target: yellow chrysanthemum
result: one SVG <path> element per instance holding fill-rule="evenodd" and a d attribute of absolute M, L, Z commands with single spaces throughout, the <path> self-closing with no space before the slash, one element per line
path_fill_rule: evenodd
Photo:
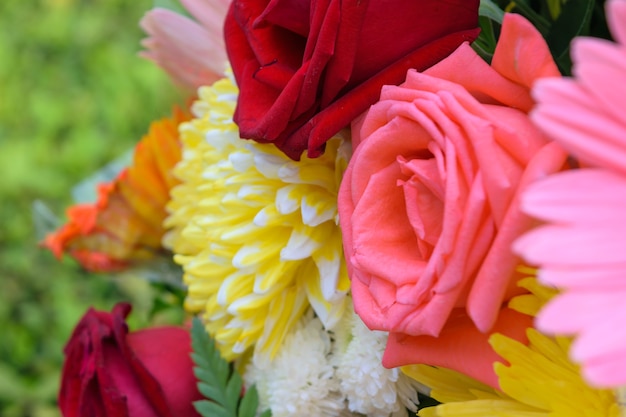
<path fill-rule="evenodd" d="M 274 356 L 285 335 L 311 304 L 326 327 L 331 328 L 340 319 L 349 287 L 337 214 L 337 191 L 350 154 L 350 145 L 341 134 L 329 141 L 324 155 L 313 160 L 303 156 L 299 162 L 289 159 L 272 144 L 260 144 L 239 138 L 237 127 L 232 121 L 238 91 L 231 81 L 225 79 L 199 90 L 200 99 L 193 107 L 195 119 L 181 126 L 183 158 L 174 172 L 184 183 L 173 190 L 167 226 L 175 229 L 167 239 L 176 254 L 175 261 L 183 266 L 188 292 L 185 307 L 190 312 L 202 312 L 207 329 L 214 338 L 226 359 L 233 360 L 254 344 L 256 360 L 268 359 Z"/>
<path fill-rule="evenodd" d="M 528 346 L 496 333 L 489 340 L 495 351 L 510 364 L 494 364 L 501 391 L 496 391 L 489 387 L 453 371 L 421 365 L 415 365 L 402 368 L 405 373 L 431 388 L 431 396 L 444 404 L 420 410 L 419 416 L 424 417 L 542 417 L 572 417 L 576 416 L 595 417 L 617 417 L 621 415 L 613 391 L 594 389 L 586 385 L 580 375 L 578 367 L 568 360 L 569 339 L 560 337 L 553 338 L 542 334 L 531 327 L 527 332 L 529 342 Z M 534 315 L 554 292 L 540 285 L 533 279 L 526 279 L 521 284 L 532 292 L 513 299 L 509 306 L 521 312 Z"/>

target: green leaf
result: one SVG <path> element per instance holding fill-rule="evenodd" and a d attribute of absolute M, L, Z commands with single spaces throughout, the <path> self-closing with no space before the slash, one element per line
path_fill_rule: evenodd
<path fill-rule="evenodd" d="M 97 201 L 98 197 L 98 188 L 99 184 L 113 181 L 120 173 L 122 171 L 132 163 L 134 152 L 134 148 L 129 150 L 94 173 L 77 184 L 72 189 L 72 195 L 75 202 L 80 203 L 92 203 Z"/>
<path fill-rule="evenodd" d="M 212 399 L 224 397 L 224 392 L 215 385 L 208 384 L 201 382 L 197 385 L 200 393 L 206 398 Z"/>
<path fill-rule="evenodd" d="M 265 410 L 263 413 L 261 413 L 260 417 L 271 417 L 272 415 L 272 413 L 270 409 Z"/>
<path fill-rule="evenodd" d="M 40 241 L 44 239 L 48 234 L 54 232 L 57 228 L 61 226 L 61 221 L 47 205 L 42 200 L 35 200 L 32 204 L 32 216 L 37 240 Z"/>
<path fill-rule="evenodd" d="M 494 27 L 494 21 L 484 16 L 479 16 L 479 26 L 481 30 L 477 39 L 472 43 L 472 47 L 487 63 L 491 62 L 497 42 Z"/>
<path fill-rule="evenodd" d="M 418 392 L 418 398 L 419 402 L 418 406 L 418 410 L 429 407 L 432 407 L 440 404 L 440 402 L 430 397 Z"/>
<path fill-rule="evenodd" d="M 570 0 L 563 5 L 559 16 L 552 26 L 546 37 L 546 40 L 557 63 L 565 74 L 571 73 L 571 59 L 569 55 L 570 45 L 572 39 L 577 36 L 585 35 L 589 33 L 589 25 L 594 12 L 595 0 Z"/>
<path fill-rule="evenodd" d="M 229 369 L 229 364 L 221 358 L 220 354 L 215 345 L 215 342 L 209 337 L 199 319 L 195 317 L 192 327 L 192 348 L 194 352 L 192 355 L 192 359 L 198 368 L 204 370 L 213 376 L 207 382 L 225 387 L 230 374 Z"/>
<path fill-rule="evenodd" d="M 551 22 L 546 18 L 539 13 L 524 0 L 514 0 L 516 1 L 511 1 L 509 7 L 507 7 L 507 10 L 517 10 L 531 22 L 537 29 L 541 34 L 545 36 L 550 29 Z"/>
<path fill-rule="evenodd" d="M 255 417 L 258 406 L 259 399 L 258 396 L 258 392 L 256 386 L 252 385 L 246 392 L 244 396 L 241 401 L 239 408 L 239 417 Z M 269 411 L 271 416 L 271 411 L 266 409 L 266 412 Z"/>
<path fill-rule="evenodd" d="M 196 363 L 198 366 L 194 368 L 194 373 L 197 379 L 201 381 L 206 381 L 208 384 L 218 386 L 223 386 L 224 384 L 216 374 L 211 370 L 206 368 L 210 367 L 207 361 L 205 367 L 197 362 Z"/>
<path fill-rule="evenodd" d="M 200 354 L 195 352 L 191 354 L 192 361 L 196 364 L 198 368 L 193 372 L 199 372 L 211 367 L 210 361 Z M 196 374 L 196 377 L 200 378 L 201 377 Z M 192 348 L 195 349 L 193 346 L 192 344 Z M 212 371 L 210 374 L 213 375 Z M 208 372 L 210 371 L 205 371 Z"/>
<path fill-rule="evenodd" d="M 497 5 L 491 0 L 480 0 L 479 12 L 479 16 L 483 16 L 488 18 L 500 24 L 502 24 L 503 19 L 504 15 L 504 11 Z"/>
<path fill-rule="evenodd" d="M 561 6 L 562 0 L 547 0 L 546 2 L 551 18 L 554 20 L 558 17 L 561 11 Z"/>
<path fill-rule="evenodd" d="M 162 8 L 170 10 L 185 16 L 190 17 L 190 15 L 184 7 L 183 7 L 178 0 L 153 0 L 153 7 L 157 8 Z"/>
<path fill-rule="evenodd" d="M 234 414 L 236 414 L 238 404 L 240 399 L 242 384 L 242 380 L 238 373 L 233 373 L 233 374 L 228 382 L 226 389 L 225 402 L 228 409 Z"/>
<path fill-rule="evenodd" d="M 231 417 L 232 415 L 223 406 L 211 401 L 205 400 L 202 400 L 194 402 L 194 406 L 197 412 L 204 417 Z"/>
<path fill-rule="evenodd" d="M 192 347 L 193 351 L 191 356 L 195 365 L 194 374 L 198 380 L 198 390 L 208 400 L 193 403 L 197 411 L 204 417 L 255 417 L 258 406 L 258 394 L 254 388 L 250 388 L 242 400 L 241 395 L 243 382 L 241 376 L 233 370 L 228 362 L 222 358 L 216 347 L 214 340 L 210 338 L 201 322 L 198 318 L 194 318 L 191 331 Z"/>

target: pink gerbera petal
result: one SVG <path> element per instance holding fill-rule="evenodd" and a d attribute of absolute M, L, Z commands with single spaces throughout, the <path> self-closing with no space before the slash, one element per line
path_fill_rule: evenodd
<path fill-rule="evenodd" d="M 606 16 L 608 24 L 611 29 L 611 32 L 616 41 L 622 45 L 626 45 L 626 25 L 623 23 L 626 22 L 626 2 L 622 1 L 612 1 L 607 4 L 607 11 Z"/>
<path fill-rule="evenodd" d="M 626 48 L 622 45 L 596 39 L 576 39 L 573 45 L 574 78 L 539 80 L 532 93 L 539 103 L 532 115 L 533 121 L 552 138 L 573 154 L 586 168 L 557 174 L 529 187 L 522 199 L 522 210 L 538 219 L 549 223 L 527 233 L 514 243 L 514 249 L 530 263 L 539 266 L 539 281 L 563 290 L 537 316 L 537 328 L 547 333 L 576 335 L 570 354 L 581 365 L 583 374 L 589 383 L 598 387 L 616 387 L 626 384 L 626 333 L 621 330 L 626 317 L 626 123 L 622 112 L 626 107 Z M 607 18 L 616 40 L 626 43 L 626 0 L 610 0 L 607 4 Z"/>
<path fill-rule="evenodd" d="M 626 125 L 620 120 L 616 120 L 594 96 L 574 80 L 543 79 L 538 81 L 533 91 L 533 95 L 539 103 L 531 114 L 532 120 L 553 139 L 558 142 L 580 160 L 592 166 L 605 166 L 626 173 Z"/>
<path fill-rule="evenodd" d="M 595 264 L 582 266 L 578 265 L 574 266 L 573 265 L 545 266 L 539 271 L 538 276 L 540 281 L 549 285 L 562 288 L 566 286 L 571 289 L 579 291 L 590 291 L 594 289 L 603 290 L 608 290 L 621 289 L 624 285 L 624 278 L 626 275 L 626 262 L 622 262 L 605 265 L 599 265 Z M 595 278 L 592 280 L 588 279 L 591 275 Z"/>
<path fill-rule="evenodd" d="M 626 208 L 626 178 L 604 170 L 594 169 L 586 169 L 564 172 L 533 184 L 524 194 L 522 201 L 522 209 L 527 213 L 543 220 L 564 223 L 582 222 L 588 224 L 597 222 L 605 223 L 609 220 L 616 220 L 623 219 Z"/>
<path fill-rule="evenodd" d="M 606 112 L 606 117 L 612 117 L 617 121 L 623 123 L 623 115 L 621 111 L 626 105 L 626 84 L 615 81 L 620 79 L 626 71 L 626 51 L 624 47 L 602 39 L 586 38 L 579 38 L 572 42 L 572 54 L 577 63 L 573 71 L 575 76 L 580 83 L 598 102 Z"/>
<path fill-rule="evenodd" d="M 626 348 L 623 349 L 609 356 L 605 356 L 596 358 L 587 362 L 582 370 L 583 375 L 592 385 L 600 387 L 614 387 L 624 385 L 624 380 L 623 376 L 626 375 L 626 361 L 615 360 L 615 358 L 621 358 L 626 357 Z"/>

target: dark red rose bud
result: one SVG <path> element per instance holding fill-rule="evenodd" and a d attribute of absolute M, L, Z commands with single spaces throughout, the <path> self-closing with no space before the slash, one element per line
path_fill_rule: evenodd
<path fill-rule="evenodd" d="M 66 359 L 64 365 L 58 402 L 64 417 L 198 417 L 192 403 L 202 398 L 197 390 L 190 357 L 191 345 L 188 331 L 182 328 L 172 327 L 151 328 L 129 333 L 125 320 L 131 309 L 130 304 L 120 303 L 109 313 L 90 309 L 77 325 L 65 349 Z"/>

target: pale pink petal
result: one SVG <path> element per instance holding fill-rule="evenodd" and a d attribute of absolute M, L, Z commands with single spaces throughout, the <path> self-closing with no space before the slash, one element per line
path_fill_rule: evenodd
<path fill-rule="evenodd" d="M 578 291 L 590 291 L 595 289 L 604 291 L 623 288 L 624 282 L 624 277 L 626 277 L 626 260 L 625 262 L 602 265 L 593 264 L 589 265 L 563 265 L 546 267 L 542 267 L 539 271 L 537 275 L 540 281 L 547 285 L 561 288 L 566 287 Z"/>
<path fill-rule="evenodd" d="M 604 170 L 594 169 L 584 169 L 565 172 L 552 176 L 529 187 L 522 198 L 522 209 L 527 213 L 543 220 L 564 223 L 604 223 L 626 219 L 626 178 Z"/>
<path fill-rule="evenodd" d="M 523 253 L 526 260 L 535 265 L 540 265 L 547 267 L 557 264 L 580 265 L 591 265 L 601 263 L 612 263 L 623 262 L 626 255 L 624 251 L 624 238 L 626 234 L 626 224 L 603 228 L 589 227 L 544 226 L 525 235 L 516 242 L 516 249 Z"/>
<path fill-rule="evenodd" d="M 223 28 L 225 17 L 231 2 L 230 0 L 180 0 L 186 10 L 213 36 L 218 37 L 223 37 Z"/>
<path fill-rule="evenodd" d="M 560 143 L 578 159 L 588 165 L 607 168 L 626 174 L 626 121 L 623 116 L 623 110 L 626 106 L 626 83 L 623 78 L 626 73 L 626 50 L 624 46 L 605 40 L 593 38 L 577 38 L 572 43 L 573 71 L 574 79 L 548 79 L 540 81 L 532 93 L 539 103 L 532 115 L 533 119 L 547 134 Z M 611 10 L 616 9 L 616 15 L 610 18 L 611 27 L 624 26 L 624 18 L 619 11 L 626 8 L 621 0 L 608 3 L 607 16 L 611 16 Z"/>
<path fill-rule="evenodd" d="M 553 139 L 559 143 L 580 160 L 593 166 L 611 168 L 626 174 L 626 125 L 607 114 L 605 108 L 574 80 L 565 80 L 547 79 L 538 81 L 533 92 L 534 97 L 538 100 L 538 105 L 531 114 L 532 120 Z"/>
<path fill-rule="evenodd" d="M 545 332 L 560 334 L 577 334 L 577 338 L 573 344 L 570 353 L 573 360 L 583 364 L 583 374 L 587 377 L 589 382 L 600 387 L 608 387 L 626 384 L 626 375 L 623 370 L 626 369 L 626 332 L 621 331 L 621 323 L 626 322 L 626 310 L 623 306 L 626 295 L 626 283 L 620 291 L 604 292 L 591 290 L 579 293 L 567 293 L 558 297 L 549 303 L 540 313 L 537 318 L 537 328 Z M 608 364 L 614 364 L 612 369 Z"/>
<path fill-rule="evenodd" d="M 591 384 L 601 387 L 622 385 L 626 383 L 626 376 L 618 369 L 626 369 L 626 332 L 621 331 L 621 326 L 626 320 L 626 250 L 626 178 L 610 171 L 587 168 L 558 174 L 533 184 L 523 196 L 522 209 L 540 219 L 554 222 L 535 229 L 518 239 L 512 247 L 530 263 L 540 267 L 538 275 L 541 282 L 549 286 L 556 286 L 563 291 L 546 305 L 537 316 L 537 329 L 550 334 L 576 335 L 570 354 L 572 359 L 582 365 L 583 374 Z M 612 371 L 609 362 L 614 364 Z"/>
<path fill-rule="evenodd" d="M 611 356 L 626 349 L 626 334 L 621 327 L 616 325 L 616 323 L 623 323 L 626 318 L 626 312 L 623 307 L 626 291 L 622 290 L 621 292 L 606 293 L 598 294 L 587 294 L 587 298 L 591 298 L 596 295 L 596 302 L 595 309 L 599 310 L 604 312 L 604 320 L 597 321 L 592 325 L 586 326 L 584 330 L 580 333 L 571 347 L 570 355 L 574 361 L 585 363 L 598 358 Z M 615 362 L 626 362 L 626 357 L 619 358 L 614 356 Z M 626 375 L 622 377 L 624 383 L 626 383 Z M 607 314 L 613 320 L 606 320 Z"/>
<path fill-rule="evenodd" d="M 526 192 L 522 200 L 522 210 L 540 219 L 553 221 L 553 225 L 543 226 L 528 233 L 515 242 L 514 250 L 523 255 L 525 259 L 531 263 L 548 269 L 554 266 L 564 265 L 570 267 L 611 264 L 618 266 L 626 263 L 626 252 L 623 247 L 626 240 L 626 179 L 607 171 L 587 169 L 562 173 L 532 185 Z M 591 270 L 590 281 L 595 276 Z"/>
<path fill-rule="evenodd" d="M 194 91 L 201 86 L 210 84 L 224 76 L 227 60 L 223 41 L 221 33 L 210 33 L 207 29 L 190 19 L 169 10 L 156 8 L 150 11 L 142 18 L 140 25 L 150 37 L 144 40 L 141 44 L 148 49 L 139 54 L 144 57 L 154 61 L 166 71 L 175 82 L 188 89 Z"/>
<path fill-rule="evenodd" d="M 572 56 L 576 64 L 573 69 L 573 74 L 581 85 L 598 103 L 606 113 L 607 118 L 612 117 L 618 122 L 624 122 L 622 110 L 626 105 L 626 83 L 620 82 L 626 72 L 626 49 L 622 46 L 618 45 L 606 40 L 593 38 L 577 38 L 572 43 Z M 621 142 L 626 145 L 626 138 Z"/>
<path fill-rule="evenodd" d="M 622 0 L 609 0 L 606 5 L 606 16 L 608 25 L 615 40 L 623 45 L 626 45 L 626 3 Z"/>
<path fill-rule="evenodd" d="M 537 317 L 537 328 L 547 333 L 575 335 L 570 355 L 574 360 L 581 363 L 582 372 L 589 383 L 599 387 L 613 387 L 626 385 L 626 333 L 623 329 L 626 318 L 626 121 L 623 116 L 626 105 L 626 47 L 606 41 L 588 38 L 575 40 L 573 44 L 574 78 L 541 80 L 534 86 L 533 95 L 539 103 L 531 116 L 536 125 L 572 154 L 585 168 L 555 175 L 530 187 L 523 197 L 521 207 L 527 213 L 549 223 L 531 231 L 515 241 L 513 248 L 528 262 L 539 267 L 538 277 L 542 283 L 559 288 L 561 292 L 540 311 Z M 615 39 L 623 43 L 626 39 L 626 0 L 608 0 L 606 16 Z"/>
<path fill-rule="evenodd" d="M 541 310 L 536 319 L 536 325 L 539 330 L 551 334 L 569 335 L 577 333 L 594 326 L 608 317 L 610 317 L 609 311 L 604 308 L 597 293 L 583 293 L 567 292 L 556 297 L 552 300 Z"/>
<path fill-rule="evenodd" d="M 626 373 L 626 361 L 622 360 L 626 355 L 626 348 L 609 355 L 600 357 L 587 361 L 582 369 L 582 374 L 590 384 L 599 388 L 610 388 L 622 386 L 626 383 L 624 376 Z"/>

